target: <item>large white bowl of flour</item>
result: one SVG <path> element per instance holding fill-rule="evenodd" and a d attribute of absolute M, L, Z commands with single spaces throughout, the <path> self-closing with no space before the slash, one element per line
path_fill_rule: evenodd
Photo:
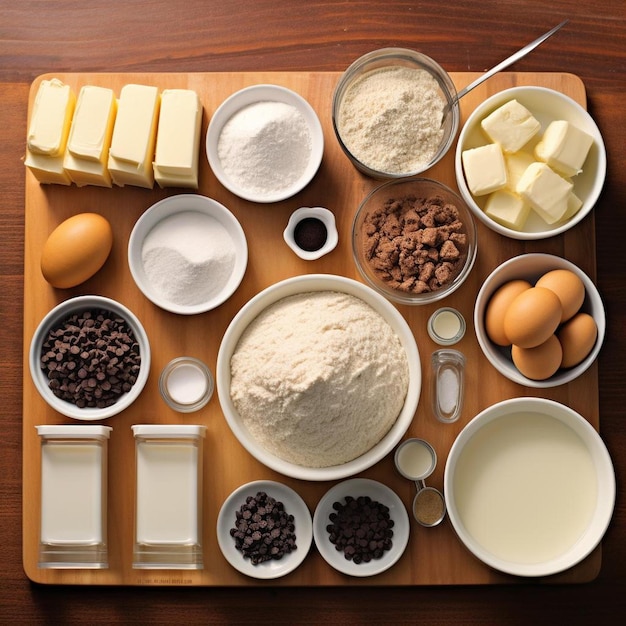
<path fill-rule="evenodd" d="M 264 465 L 289 477 L 313 481 L 337 480 L 358 474 L 378 462 L 394 448 L 409 428 L 417 408 L 421 389 L 421 369 L 418 348 L 408 324 L 393 305 L 369 287 L 352 279 L 333 275 L 312 274 L 288 279 L 272 285 L 252 298 L 234 318 L 225 333 L 218 354 L 216 372 L 218 396 L 224 416 L 233 433 L 248 452 Z M 293 318 L 292 306 L 301 306 L 302 319 Z"/>

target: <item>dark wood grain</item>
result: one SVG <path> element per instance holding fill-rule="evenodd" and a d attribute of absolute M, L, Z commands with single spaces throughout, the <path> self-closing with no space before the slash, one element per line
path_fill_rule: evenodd
<path fill-rule="evenodd" d="M 0 623 L 171 623 L 178 622 L 222 624 L 272 620 L 277 623 L 402 623 L 473 624 L 616 623 L 625 612 L 626 510 L 621 488 L 626 478 L 626 437 L 624 399 L 626 332 L 626 281 L 624 277 L 623 240 L 626 229 L 626 138 L 624 108 L 626 53 L 624 0 L 592 0 L 588 2 L 519 0 L 453 1 L 428 0 L 350 1 L 252 0 L 167 2 L 151 1 L 87 3 L 76 0 L 53 2 L 26 1 L 2 4 L 0 11 L 0 170 L 0 392 L 2 397 L 0 459 Z M 613 520 L 604 540 L 602 569 L 594 582 L 585 585 L 424 588 L 368 588 L 365 593 L 357 586 L 320 589 L 279 589 L 262 585 L 253 589 L 204 589 L 76 588 L 31 585 L 23 572 L 21 561 L 21 415 L 24 213 L 24 175 L 22 162 L 29 83 L 40 73 L 59 71 L 143 71 L 342 70 L 360 54 L 380 46 L 397 45 L 419 49 L 438 60 L 449 71 L 483 71 L 566 17 L 571 21 L 565 29 L 513 68 L 518 71 L 574 72 L 587 86 L 588 107 L 604 135 L 609 159 L 606 186 L 596 210 L 597 281 L 607 309 L 608 333 L 599 361 L 601 433 L 614 460 L 618 482 L 618 498 Z"/>

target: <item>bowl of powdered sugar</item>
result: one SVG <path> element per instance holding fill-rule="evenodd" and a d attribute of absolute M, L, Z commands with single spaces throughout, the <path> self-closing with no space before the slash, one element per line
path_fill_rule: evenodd
<path fill-rule="evenodd" d="M 334 92 L 332 108 L 333 126 L 340 146 L 356 168 L 368 176 L 379 179 L 391 179 L 417 175 L 432 167 L 447 153 L 457 134 L 460 119 L 455 87 L 448 73 L 431 58 L 413 50 L 401 48 L 385 48 L 370 52 L 353 62 L 341 76 Z M 449 104 L 452 108 L 442 124 L 444 107 Z"/>
<path fill-rule="evenodd" d="M 421 372 L 418 348 L 409 326 L 395 307 L 371 288 L 355 280 L 333 275 L 313 274 L 290 278 L 270 286 L 249 301 L 233 319 L 225 333 L 219 350 L 216 370 L 217 388 L 222 411 L 233 433 L 248 452 L 267 467 L 293 478 L 314 481 L 335 480 L 355 475 L 374 465 L 393 449 L 407 431 L 416 411 L 421 389 Z"/>
<path fill-rule="evenodd" d="M 246 271 L 248 255 L 247 243 L 244 231 L 235 216 L 223 205 L 210 198 L 195 194 L 179 194 L 162 200 L 150 207 L 137 221 L 131 233 L 128 248 L 128 262 L 134 281 L 143 294 L 156 305 L 173 313 L 191 315 L 213 310 L 227 300 L 237 289 Z"/>
<path fill-rule="evenodd" d="M 321 163 L 324 144 L 323 131 L 318 117 L 311 105 L 299 94 L 282 86 L 267 84 L 258 84 L 243 89 L 233 94 L 220 105 L 211 118 L 206 137 L 206 152 L 211 169 L 221 184 L 234 194 L 246 200 L 261 203 L 277 202 L 291 197 L 303 189 L 314 177 Z"/>

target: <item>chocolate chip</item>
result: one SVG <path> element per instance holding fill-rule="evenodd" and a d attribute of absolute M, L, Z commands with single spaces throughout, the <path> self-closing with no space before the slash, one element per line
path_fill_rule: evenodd
<path fill-rule="evenodd" d="M 139 346 L 130 327 L 124 319 L 106 310 L 94 309 L 71 315 L 49 330 L 41 349 L 40 363 L 49 380 L 49 387 L 57 397 L 72 403 L 81 408 L 104 408 L 112 405 L 135 384 L 141 365 L 141 358 Z"/>
<path fill-rule="evenodd" d="M 385 551 L 391 549 L 394 523 L 390 516 L 389 510 L 387 506 L 372 499 L 368 496 L 360 496 L 356 498 L 347 495 L 342 502 L 334 502 L 332 506 L 334 512 L 329 515 L 330 524 L 325 528 L 329 534 L 329 540 L 334 544 L 337 551 L 343 552 L 345 558 L 358 564 L 381 558 Z"/>
<path fill-rule="evenodd" d="M 230 534 L 235 541 L 235 547 L 254 565 L 273 559 L 280 560 L 285 555 L 297 549 L 296 541 L 294 517 L 285 511 L 283 503 L 271 497 L 265 492 L 260 491 L 254 496 L 248 496 L 245 502 L 235 513 L 235 526 L 230 529 Z"/>

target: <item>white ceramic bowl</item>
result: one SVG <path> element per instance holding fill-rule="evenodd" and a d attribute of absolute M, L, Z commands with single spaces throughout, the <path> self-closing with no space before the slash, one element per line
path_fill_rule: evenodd
<path fill-rule="evenodd" d="M 224 334 L 218 353 L 216 370 L 217 390 L 223 414 L 234 435 L 251 455 L 266 466 L 284 475 L 299 479 L 313 481 L 324 481 L 335 480 L 358 474 L 378 462 L 395 447 L 410 426 L 416 411 L 421 389 L 421 369 L 418 348 L 410 328 L 402 316 L 394 306 L 370 288 L 357 281 L 339 276 L 319 274 L 310 274 L 287 279 L 268 287 L 250 300 L 235 316 Z M 366 302 L 386 320 L 398 336 L 408 358 L 409 370 L 409 385 L 404 405 L 396 421 L 390 430 L 372 449 L 353 460 L 340 465 L 321 468 L 304 467 L 284 460 L 270 453 L 251 436 L 244 424 L 230 396 L 231 374 L 231 359 L 241 336 L 250 323 L 267 307 L 288 296 L 313 291 L 335 291 L 351 294 Z"/>
<path fill-rule="evenodd" d="M 68 299 L 54 307 L 40 322 L 32 338 L 29 351 L 29 365 L 32 379 L 37 390 L 49 406 L 63 415 L 77 420 L 94 421 L 106 419 L 123 411 L 135 401 L 142 391 L 149 375 L 151 354 L 148 337 L 140 321 L 127 307 L 116 301 L 105 297 L 93 295 L 85 295 Z M 41 347 L 50 330 L 72 314 L 79 313 L 91 309 L 103 309 L 118 315 L 126 321 L 139 345 L 141 363 L 138 377 L 130 391 L 121 395 L 115 403 L 105 408 L 80 408 L 71 402 L 59 398 L 50 390 L 47 377 L 40 367 Z"/>
<path fill-rule="evenodd" d="M 479 559 L 495 569 L 514 575 L 531 577 L 552 575 L 574 566 L 591 553 L 601 540 L 610 522 L 615 502 L 616 488 L 614 469 L 607 449 L 597 432 L 584 417 L 560 403 L 540 398 L 517 398 L 498 403 L 486 409 L 468 423 L 457 437 L 448 455 L 444 476 L 444 489 L 449 518 L 460 540 Z"/>
<path fill-rule="evenodd" d="M 598 356 L 603 342 L 606 328 L 606 319 L 604 307 L 598 290 L 589 277 L 574 264 L 560 257 L 541 253 L 530 253 L 514 257 L 501 264 L 486 278 L 477 296 L 474 311 L 474 326 L 478 342 L 484 354 L 489 361 L 503 376 L 519 384 L 536 388 L 550 388 L 571 382 L 587 370 Z M 555 269 L 566 269 L 575 273 L 583 282 L 586 294 L 581 310 L 591 315 L 596 322 L 598 333 L 594 347 L 581 363 L 571 368 L 558 370 L 553 376 L 545 380 L 533 380 L 521 374 L 512 361 L 510 347 L 499 346 L 492 342 L 487 335 L 484 322 L 487 305 L 494 292 L 502 285 L 511 280 L 524 279 L 533 285 L 544 273 Z"/>
<path fill-rule="evenodd" d="M 206 138 L 206 151 L 209 164 L 213 172 L 221 184 L 234 194 L 246 200 L 259 203 L 273 203 L 292 197 L 309 184 L 319 169 L 323 155 L 324 141 L 323 131 L 317 114 L 308 102 L 296 92 L 281 86 L 269 84 L 257 84 L 243 89 L 232 94 L 217 108 L 210 121 Z M 311 152 L 308 164 L 300 178 L 287 188 L 261 193 L 254 190 L 233 180 L 224 169 L 219 157 L 218 148 L 220 137 L 225 124 L 241 109 L 260 102 L 280 102 L 296 107 L 307 123 L 311 140 Z"/>
<path fill-rule="evenodd" d="M 159 201 L 146 210 L 137 221 L 131 233 L 128 246 L 128 263 L 133 278 L 138 288 L 148 299 L 161 308 L 174 313 L 186 315 L 202 313 L 213 309 L 221 305 L 236 291 L 245 273 L 248 259 L 248 250 L 246 236 L 236 217 L 225 206 L 210 198 L 195 194 L 178 194 Z M 223 288 L 205 301 L 191 305 L 178 303 L 168 299 L 154 288 L 145 270 L 142 258 L 142 250 L 145 239 L 153 228 L 164 219 L 179 215 L 180 217 L 189 212 L 197 212 L 217 220 L 226 230 L 232 239 L 236 253 L 234 267 Z"/>
<path fill-rule="evenodd" d="M 222 505 L 217 519 L 217 538 L 222 554 L 235 569 L 248 576 L 259 579 L 273 579 L 281 577 L 295 570 L 304 560 L 309 552 L 313 538 L 311 514 L 305 502 L 293 489 L 279 482 L 266 480 L 260 480 L 245 484 L 235 490 Z M 235 541 L 230 535 L 230 529 L 235 527 L 235 514 L 245 502 L 248 496 L 254 496 L 259 492 L 264 492 L 278 501 L 283 503 L 287 514 L 294 516 L 296 543 L 296 549 L 279 560 L 271 560 L 255 565 L 235 547 Z"/>
<path fill-rule="evenodd" d="M 286 227 L 283 233 L 283 238 L 292 251 L 298 256 L 304 260 L 311 261 L 316 260 L 334 250 L 338 243 L 338 235 L 335 218 L 334 214 L 328 209 L 321 207 L 302 207 L 297 209 L 291 214 Z M 297 242 L 296 237 L 297 226 L 301 221 L 307 219 L 316 219 L 322 222 L 326 230 L 326 241 L 318 250 L 307 250 L 300 247 Z"/>
<path fill-rule="evenodd" d="M 489 228 L 507 237 L 522 240 L 537 240 L 561 234 L 582 220 L 592 209 L 600 196 L 606 176 L 606 149 L 598 127 L 587 111 L 573 99 L 557 91 L 543 87 L 529 86 L 519 86 L 499 92 L 485 100 L 470 114 L 459 135 L 455 157 L 456 181 L 461 194 L 476 217 Z M 532 210 L 523 229 L 519 231 L 503 226 L 485 214 L 484 209 L 487 196 L 475 197 L 470 192 L 466 182 L 462 164 L 462 151 L 490 143 L 480 126 L 481 121 L 494 110 L 514 99 L 527 108 L 541 124 L 540 136 L 551 121 L 566 120 L 592 136 L 594 141 L 583 167 L 583 172 L 572 179 L 574 184 L 573 191 L 583 202 L 582 207 L 571 219 L 561 224 L 549 225 Z M 539 137 L 529 143 L 532 148 Z"/>
<path fill-rule="evenodd" d="M 338 571 L 351 576 L 360 577 L 367 577 L 379 574 L 393 566 L 400 558 L 404 552 L 408 543 L 410 532 L 410 524 L 408 515 L 405 507 L 398 495 L 384 484 L 370 479 L 358 478 L 344 481 L 331 488 L 322 498 L 316 508 L 313 519 L 313 531 L 316 547 L 325 561 Z M 358 564 L 346 559 L 343 552 L 337 550 L 335 545 L 331 543 L 326 527 L 330 522 L 329 516 L 334 510 L 332 505 L 336 502 L 344 503 L 346 495 L 356 498 L 363 496 L 367 496 L 389 508 L 390 518 L 394 521 L 392 543 L 391 549 L 385 552 L 381 558 Z"/>

